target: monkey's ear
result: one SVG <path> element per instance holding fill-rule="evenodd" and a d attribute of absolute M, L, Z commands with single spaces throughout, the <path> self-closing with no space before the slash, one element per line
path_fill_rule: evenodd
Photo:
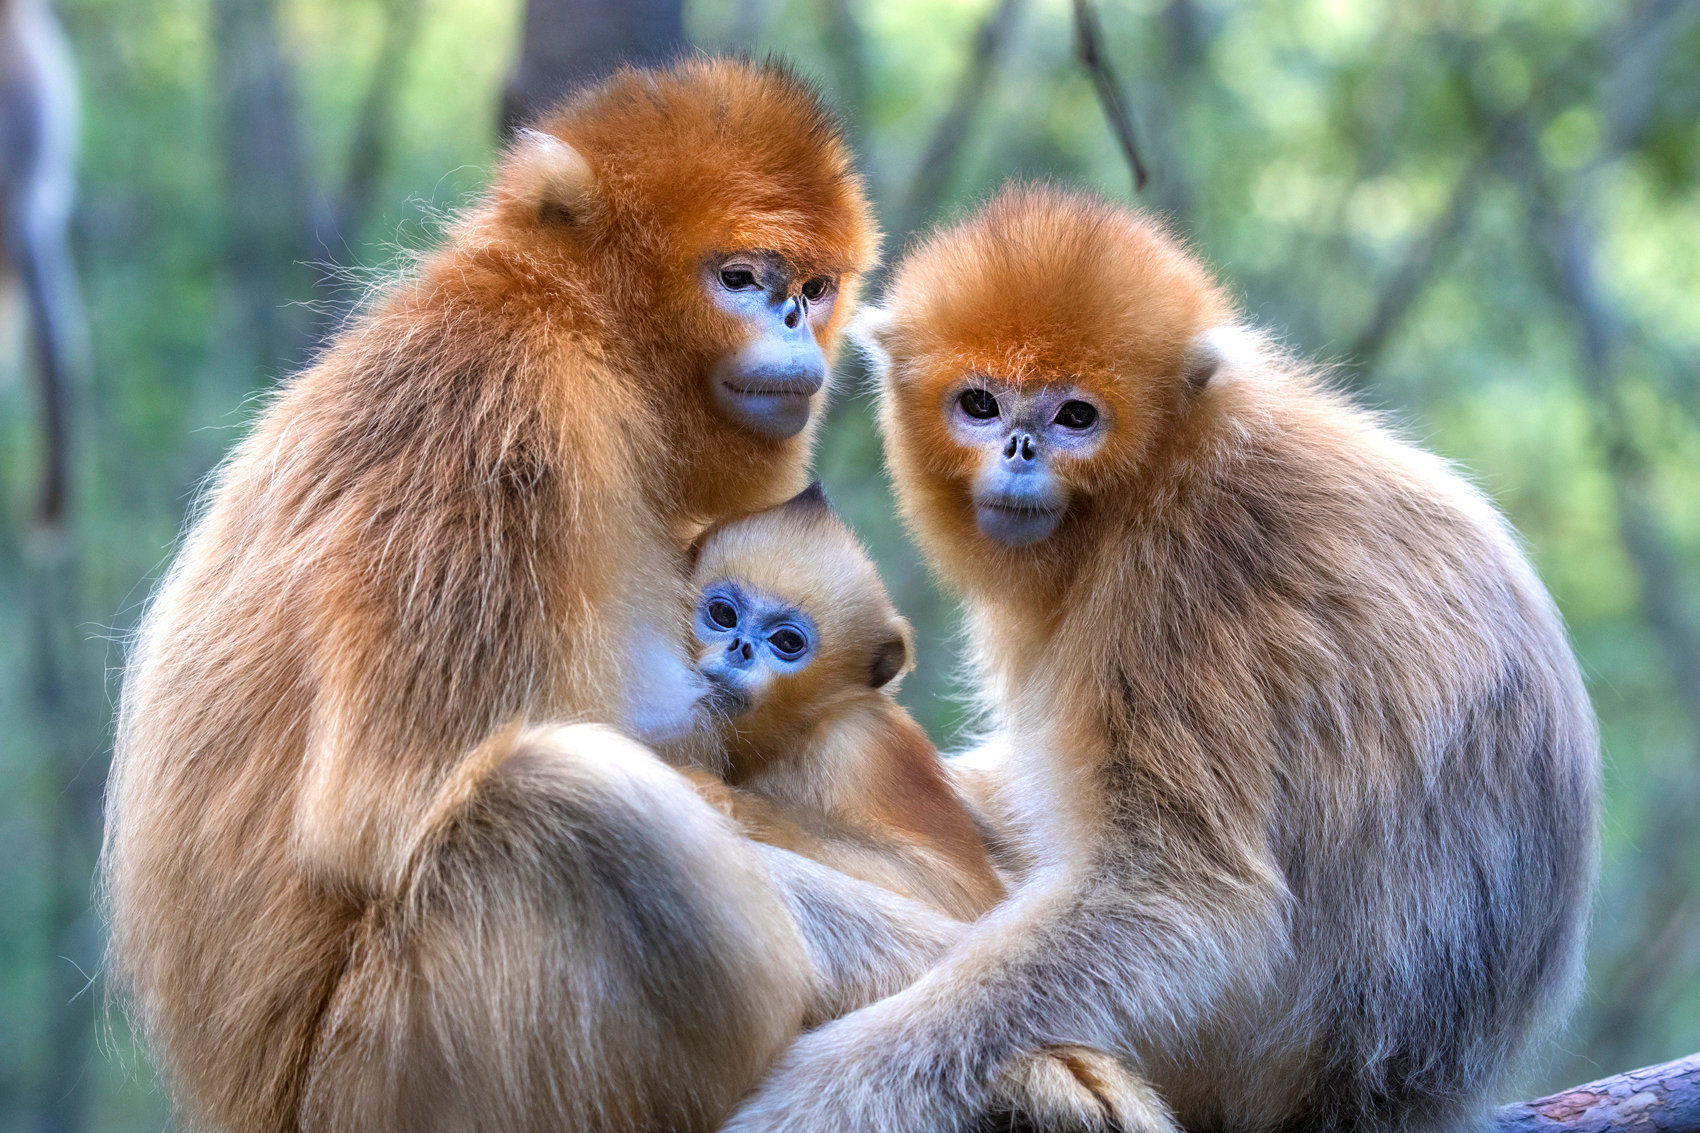
<path fill-rule="evenodd" d="M 887 341 L 894 322 L 888 310 L 872 304 L 862 306 L 846 326 L 845 333 L 866 360 L 870 373 L 878 380 L 884 380 L 890 371 L 892 363 Z"/>
<path fill-rule="evenodd" d="M 597 204 L 596 182 L 593 171 L 580 153 L 565 141 L 547 132 L 522 128 L 517 132 L 499 177 L 503 200 L 521 216 L 527 216 L 532 222 L 551 227 L 577 226 L 590 218 Z"/>
<path fill-rule="evenodd" d="M 1206 387 L 1224 363 L 1224 355 L 1213 331 L 1207 331 L 1194 339 L 1183 358 L 1182 367 L 1182 376 L 1188 391 L 1196 393 Z"/>
<path fill-rule="evenodd" d="M 874 689 L 884 688 L 909 671 L 913 666 L 913 632 L 908 622 L 899 616 L 891 626 L 892 635 L 876 647 L 871 667 L 869 684 Z"/>
<path fill-rule="evenodd" d="M 1183 359 L 1181 373 L 1189 392 L 1198 393 L 1218 378 L 1224 368 L 1235 369 L 1249 365 L 1255 366 L 1265 355 L 1267 348 L 1265 341 L 1256 333 L 1242 326 L 1227 324 L 1211 328 L 1195 336 Z"/>
<path fill-rule="evenodd" d="M 801 492 L 788 500 L 781 506 L 790 509 L 820 510 L 831 511 L 831 505 L 825 494 L 822 483 L 817 479 Z"/>
<path fill-rule="evenodd" d="M 694 574 L 708 543 L 728 525 L 725 521 L 704 529 L 689 543 L 685 551 L 683 569 L 687 576 Z"/>

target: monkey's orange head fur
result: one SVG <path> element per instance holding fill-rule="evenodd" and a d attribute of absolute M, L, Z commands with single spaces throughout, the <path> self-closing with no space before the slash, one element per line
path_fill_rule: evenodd
<path fill-rule="evenodd" d="M 652 297 L 670 306 L 692 293 L 702 259 L 716 252 L 746 249 L 776 253 L 803 274 L 826 273 L 849 285 L 877 259 L 879 235 L 862 182 L 836 118 L 809 83 L 781 64 L 692 56 L 662 70 L 626 68 L 571 98 L 520 135 L 497 178 L 494 198 L 517 219 L 570 235 L 592 263 L 624 280 L 661 279 L 668 294 Z M 842 303 L 834 331 L 851 306 Z M 677 341 L 679 329 L 673 325 L 664 332 Z"/>
<path fill-rule="evenodd" d="M 996 569 L 1047 560 L 1047 553 L 1066 548 L 1082 513 L 1138 494 L 1140 472 L 1176 427 L 1210 354 L 1201 335 L 1231 319 L 1231 305 L 1200 263 L 1149 217 L 1086 193 L 1039 185 L 1008 186 L 976 214 L 922 243 L 899 264 L 882 311 L 869 311 L 864 336 L 884 375 L 880 413 L 889 459 L 907 520 L 941 563 Z M 976 487 L 996 453 L 966 442 L 951 418 L 964 389 L 982 385 L 1002 392 L 1008 401 L 1079 395 L 1097 410 L 1090 444 L 1060 445 L 1047 462 L 1062 518 L 1036 545 L 1000 546 L 976 527 Z"/>
<path fill-rule="evenodd" d="M 810 662 L 798 671 L 778 674 L 751 708 L 732 722 L 732 728 L 747 745 L 781 744 L 826 716 L 836 701 L 850 702 L 887 688 L 912 665 L 912 631 L 896 610 L 865 548 L 829 505 L 817 484 L 784 504 L 710 529 L 700 540 L 692 579 L 699 594 L 727 582 L 766 602 L 769 609 L 788 607 L 802 613 L 816 639 Z"/>

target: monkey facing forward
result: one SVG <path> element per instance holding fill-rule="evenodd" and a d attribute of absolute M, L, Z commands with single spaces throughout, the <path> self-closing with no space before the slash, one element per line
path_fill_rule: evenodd
<path fill-rule="evenodd" d="M 1594 719 L 1557 614 L 1498 513 L 1440 460 L 1406 444 L 1254 334 L 1234 328 L 1235 313 L 1200 264 L 1146 218 L 1085 195 L 1015 187 L 907 257 L 868 336 L 885 367 L 880 419 L 903 512 L 935 570 L 963 597 L 994 740 L 971 757 L 962 776 L 1034 864 L 1023 886 L 911 988 L 802 1037 L 727 1127 L 733 1130 L 963 1130 L 984 1110 L 992 1068 L 1015 1052 L 1067 1041 L 1118 1051 L 1144 1078 L 1131 1128 L 1151 1130 L 1461 1130 L 1479 1121 L 1495 1084 L 1572 996 L 1595 863 L 1598 751 Z"/>
<path fill-rule="evenodd" d="M 273 399 L 219 474 L 140 630 L 125 676 L 102 865 L 114 968 L 187 1126 L 223 1130 L 611 1130 L 712 1128 L 800 1027 L 905 985 L 959 929 L 924 906 L 744 839 L 651 751 L 603 726 L 522 727 L 555 720 L 605 721 L 657 743 L 694 727 L 700 686 L 686 653 L 686 550 L 705 523 L 775 504 L 802 487 L 830 349 L 877 242 L 859 178 L 832 118 L 809 88 L 781 68 L 693 58 L 665 72 L 624 71 L 517 137 L 486 198 L 453 223 L 445 241 Z"/>
<path fill-rule="evenodd" d="M 842 872 L 926 903 L 960 920 L 973 920 L 1004 895 L 981 837 L 926 734 L 891 695 L 898 678 L 911 667 L 912 630 L 896 610 L 865 549 L 834 511 L 817 483 L 783 505 L 709 529 L 698 541 L 692 580 L 698 598 L 693 623 L 699 670 L 709 682 L 713 725 L 698 761 L 722 767 L 724 779 L 708 776 L 705 794 L 728 811 L 754 838 L 795 851 Z"/>

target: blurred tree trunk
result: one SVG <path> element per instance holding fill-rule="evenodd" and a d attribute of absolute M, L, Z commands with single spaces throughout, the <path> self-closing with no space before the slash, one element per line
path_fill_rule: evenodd
<path fill-rule="evenodd" d="M 682 0 L 526 0 L 520 54 L 504 86 L 500 125 L 504 136 L 544 112 L 577 85 L 604 77 L 622 63 L 653 64 L 671 59 L 686 49 Z"/>
<path fill-rule="evenodd" d="M 237 305 L 235 341 L 240 351 L 250 352 L 251 370 L 241 378 L 246 385 L 257 373 L 292 368 L 304 360 L 314 340 L 314 315 L 305 308 L 285 304 L 311 293 L 315 281 L 310 265 L 315 258 L 312 234 L 316 228 L 298 121 L 295 74 L 280 46 L 276 0 L 221 0 L 213 6 L 214 67 L 221 121 L 224 203 L 226 212 L 225 259 Z"/>
<path fill-rule="evenodd" d="M 22 795 L 40 801 L 42 986 L 39 1061 L 14 1079 L 29 1093 L 29 1124 L 43 1133 L 72 1133 L 87 1127 L 88 1103 L 84 1084 L 93 1045 L 95 1000 L 85 994 L 100 951 L 89 908 L 98 842 L 102 733 L 107 713 L 90 691 L 99 688 L 100 663 L 80 640 L 85 624 L 75 516 L 72 386 L 87 374 L 86 328 L 69 239 L 79 122 L 73 61 L 53 11 L 44 0 L 7 0 L 0 7 L 0 268 L 22 290 L 30 333 L 29 365 L 40 394 L 39 432 L 43 464 L 30 531 L 20 541 L 25 623 L 20 641 L 5 643 L 17 651 L 27 690 L 16 719 L 7 720 L 32 746 Z"/>
<path fill-rule="evenodd" d="M 327 244 L 333 252 L 339 252 L 347 241 L 356 238 L 374 209 L 379 183 L 395 133 L 396 103 L 406 66 L 422 29 L 422 0 L 383 0 L 384 32 L 350 140 L 342 186 L 331 211 L 329 231 L 321 234 L 321 243 Z"/>
<path fill-rule="evenodd" d="M 84 628 L 82 572 L 76 551 L 62 544 L 37 551 L 29 568 L 29 667 L 36 736 L 40 737 L 42 818 L 46 844 L 46 942 L 49 950 L 45 986 L 44 1063 L 35 1105 L 35 1126 L 43 1133 L 73 1133 L 88 1127 L 88 1072 L 99 1000 L 90 990 L 91 975 L 99 969 L 101 950 L 91 908 L 91 890 L 99 844 L 101 787 L 107 763 L 101 756 L 108 708 L 99 697 L 100 658 L 92 655 Z"/>

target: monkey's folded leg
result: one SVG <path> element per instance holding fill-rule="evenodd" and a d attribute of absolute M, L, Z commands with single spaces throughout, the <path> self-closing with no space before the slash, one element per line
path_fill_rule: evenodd
<path fill-rule="evenodd" d="M 370 908 L 356 928 L 349 965 L 329 1006 L 308 1070 L 303 1129 L 367 1130 L 503 1130 L 710 1129 L 798 1030 L 817 982 L 809 953 L 759 854 L 676 773 L 640 745 L 598 725 L 523 730 L 488 744 L 440 792 L 440 803 L 413 850 L 402 893 Z"/>

